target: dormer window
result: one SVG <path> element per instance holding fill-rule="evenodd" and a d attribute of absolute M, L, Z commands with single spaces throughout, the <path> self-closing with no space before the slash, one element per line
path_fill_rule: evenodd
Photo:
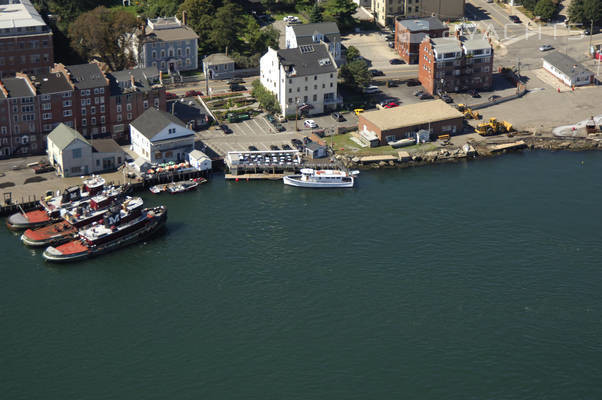
<path fill-rule="evenodd" d="M 176 133 L 176 128 L 169 128 L 168 130 L 168 134 L 172 134 Z"/>

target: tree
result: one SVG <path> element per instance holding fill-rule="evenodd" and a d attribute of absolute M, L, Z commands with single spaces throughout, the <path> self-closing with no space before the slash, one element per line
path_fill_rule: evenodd
<path fill-rule="evenodd" d="M 254 18 L 251 17 L 247 17 L 246 26 L 240 37 L 242 41 L 245 45 L 240 48 L 241 52 L 250 56 L 257 53 L 264 54 L 268 47 L 278 48 L 279 32 L 271 26 L 268 26 L 262 29 Z"/>
<path fill-rule="evenodd" d="M 355 47 L 353 46 L 349 46 L 347 49 L 346 54 L 346 58 L 347 62 L 350 62 L 355 60 L 359 58 L 360 56 L 359 50 Z"/>
<path fill-rule="evenodd" d="M 527 9 L 533 12 L 538 2 L 538 0 L 523 0 L 521 4 Z"/>
<path fill-rule="evenodd" d="M 568 10 L 570 21 L 581 24 L 589 28 L 591 23 L 598 24 L 602 23 L 602 5 L 600 0 L 573 0 Z"/>
<path fill-rule="evenodd" d="M 216 13 L 215 3 L 210 0 L 185 0 L 180 6 L 178 10 L 179 13 L 186 12 L 188 24 L 199 36 L 198 43 L 198 48 L 199 54 L 206 54 L 214 51 L 215 47 L 210 38 L 214 19 L 213 15 Z"/>
<path fill-rule="evenodd" d="M 318 23 L 323 21 L 322 12 L 322 11 L 320 7 L 317 2 L 313 7 L 311 12 L 310 15 L 310 23 Z"/>
<path fill-rule="evenodd" d="M 245 14 L 242 8 L 237 4 L 227 1 L 223 6 L 217 9 L 211 26 L 212 30 L 209 34 L 209 38 L 214 44 L 218 51 L 224 51 L 226 48 L 231 49 L 237 49 L 242 44 L 238 37 L 245 27 Z"/>
<path fill-rule="evenodd" d="M 336 22 L 339 29 L 344 31 L 349 29 L 355 25 L 355 21 L 352 15 L 356 13 L 357 5 L 351 0 L 328 0 L 324 5 L 324 20 Z"/>
<path fill-rule="evenodd" d="M 569 20 L 574 23 L 582 23 L 585 21 L 584 10 L 584 0 L 572 0 L 568 10 Z"/>
<path fill-rule="evenodd" d="M 600 0 L 584 0 L 583 5 L 584 17 L 586 21 L 582 21 L 585 22 L 591 23 L 592 20 L 594 24 L 602 23 L 602 4 Z"/>
<path fill-rule="evenodd" d="M 263 86 L 259 80 L 255 80 L 252 84 L 252 88 L 251 95 L 260 103 L 261 107 L 268 111 L 272 113 L 280 113 L 280 106 L 278 102 L 277 98 L 273 93 L 269 91 Z"/>
<path fill-rule="evenodd" d="M 557 7 L 555 3 L 551 0 L 539 0 L 536 5 L 533 11 L 535 15 L 540 17 L 542 20 L 549 21 L 553 17 L 556 12 Z"/>
<path fill-rule="evenodd" d="M 108 9 L 102 6 L 82 14 L 69 26 L 69 36 L 73 48 L 84 60 L 95 56 L 105 63 L 112 70 L 118 70 L 126 68 L 134 62 L 132 57 L 133 41 L 137 25 L 137 19 L 133 14 L 121 9 Z"/>
<path fill-rule="evenodd" d="M 183 0 L 147 0 L 138 7 L 139 12 L 144 14 L 147 18 L 165 17 L 169 17 L 174 16 L 178 13 L 178 8 L 183 2 Z"/>
<path fill-rule="evenodd" d="M 339 75 L 344 81 L 348 85 L 356 88 L 357 89 L 364 87 L 370 82 L 371 77 L 369 72 L 367 63 L 363 60 L 359 59 L 359 60 L 352 61 L 344 65 L 340 68 Z"/>

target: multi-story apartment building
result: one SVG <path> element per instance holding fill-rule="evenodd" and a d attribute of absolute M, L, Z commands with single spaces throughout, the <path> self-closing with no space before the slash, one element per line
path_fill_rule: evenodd
<path fill-rule="evenodd" d="M 376 22 L 382 26 L 394 26 L 394 20 L 396 16 L 411 17 L 423 17 L 436 16 L 443 20 L 457 19 L 464 16 L 464 12 L 465 0 L 372 0 L 372 10 Z"/>
<path fill-rule="evenodd" d="M 406 19 L 402 17 L 397 17 L 395 25 L 395 49 L 401 58 L 408 64 L 418 64 L 420 44 L 427 35 L 433 38 L 448 36 L 449 28 L 436 17 L 431 17 L 420 19 Z"/>
<path fill-rule="evenodd" d="M 267 53 L 260 58 L 260 81 L 265 88 L 275 94 L 284 115 L 296 115 L 298 107 L 303 106 L 309 115 L 322 113 L 327 109 L 336 107 L 340 100 L 337 94 L 337 65 L 324 42 L 319 44 L 303 45 L 296 48 L 277 50 L 269 48 Z"/>
<path fill-rule="evenodd" d="M 53 51 L 52 32 L 35 9 L 29 0 L 0 0 L 0 77 L 14 76 L 16 72 L 37 73 L 47 72 L 52 65 L 54 56 Z"/>
<path fill-rule="evenodd" d="M 335 22 L 323 22 L 321 23 L 301 24 L 287 25 L 285 29 L 286 43 L 286 48 L 295 48 L 302 45 L 306 45 L 323 42 L 327 44 L 328 48 L 338 65 L 342 61 L 341 46 L 341 39 L 340 32 Z"/>
<path fill-rule="evenodd" d="M 182 22 L 176 17 L 149 19 L 146 26 L 141 30 L 137 36 L 137 42 L 133 49 L 138 62 L 138 67 L 143 68 L 155 67 L 164 72 L 171 72 L 194 70 L 198 70 L 198 36 L 191 27 L 186 26 L 186 17 L 184 13 Z"/>
<path fill-rule="evenodd" d="M 129 138 L 128 126 L 134 120 L 148 109 L 152 107 L 161 110 L 166 110 L 166 102 L 165 91 L 163 87 L 160 73 L 157 68 L 149 68 L 141 69 L 137 69 L 120 71 L 109 74 L 110 88 L 109 113 L 111 117 L 111 125 L 110 127 L 113 139 L 122 142 L 127 142 Z"/>
<path fill-rule="evenodd" d="M 420 45 L 419 79 L 424 88 L 431 94 L 437 94 L 441 92 L 456 92 L 466 90 L 478 90 L 489 89 L 492 85 L 493 49 L 489 41 L 482 39 L 467 39 L 462 37 L 432 38 L 427 36 Z"/>
<path fill-rule="evenodd" d="M 51 71 L 43 74 L 31 75 L 19 73 L 14 77 L 0 79 L 0 157 L 42 153 L 45 147 L 46 137 L 55 127 L 62 123 L 79 131 L 87 138 L 111 137 L 122 142 L 128 141 L 127 124 L 138 117 L 149 107 L 157 107 L 164 110 L 166 106 L 165 91 L 156 68 L 127 70 L 108 74 L 103 73 L 97 64 L 86 64 L 70 66 L 56 64 Z"/>

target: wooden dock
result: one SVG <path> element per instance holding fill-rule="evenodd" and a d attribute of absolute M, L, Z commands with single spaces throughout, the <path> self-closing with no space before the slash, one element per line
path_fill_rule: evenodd
<path fill-rule="evenodd" d="M 263 180 L 281 180 L 287 174 L 281 173 L 283 174 L 277 173 L 250 173 L 246 174 L 242 174 L 238 175 L 232 174 L 225 174 L 225 179 L 228 180 L 240 181 Z"/>

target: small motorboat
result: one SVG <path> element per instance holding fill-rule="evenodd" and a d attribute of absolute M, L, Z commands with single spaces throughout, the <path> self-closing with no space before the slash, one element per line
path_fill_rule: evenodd
<path fill-rule="evenodd" d="M 167 191 L 171 194 L 177 194 L 191 191 L 196 190 L 199 185 L 199 183 L 193 180 L 188 180 L 190 181 L 179 182 L 172 184 L 168 186 Z"/>

